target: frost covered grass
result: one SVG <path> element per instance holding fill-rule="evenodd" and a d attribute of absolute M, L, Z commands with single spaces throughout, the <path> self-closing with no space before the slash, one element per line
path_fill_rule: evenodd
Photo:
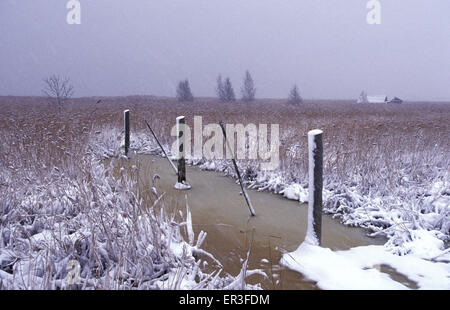
<path fill-rule="evenodd" d="M 207 236 L 202 231 L 195 240 L 188 214 L 169 212 L 162 198 L 164 193 L 152 200 L 145 200 L 136 189 L 136 180 L 131 172 L 122 170 L 119 176 L 113 174 L 114 160 L 106 166 L 91 144 L 90 136 L 101 135 L 100 122 L 107 120 L 109 115 L 93 106 L 71 106 L 61 109 L 47 106 L 41 102 L 34 104 L 30 98 L 16 101 L 12 98 L 1 98 L 0 133 L 0 289 L 256 289 L 260 286 L 246 285 L 245 278 L 253 273 L 244 266 L 241 273 L 235 277 L 222 272 L 220 262 L 200 247 Z M 204 267 L 208 261 L 214 267 L 205 272 Z"/>
<path fill-rule="evenodd" d="M 99 159 L 121 157 L 123 109 L 131 109 L 131 148 L 142 153 L 160 153 L 143 122 L 147 119 L 168 150 L 174 139 L 169 134 L 177 116 L 185 114 L 187 123 L 192 126 L 193 115 L 201 115 L 205 123 L 280 123 L 281 147 L 281 165 L 276 171 L 262 172 L 257 161 L 242 161 L 238 162 L 248 187 L 261 191 L 268 190 L 305 203 L 308 198 L 308 183 L 307 131 L 320 127 L 324 132 L 324 210 L 340 218 L 344 224 L 365 227 L 373 235 L 384 235 L 389 239 L 384 248 L 394 254 L 424 258 L 431 262 L 449 262 L 450 222 L 450 157 L 450 105 L 442 103 L 408 103 L 401 105 L 359 105 L 343 102 L 308 102 L 296 108 L 275 100 L 261 100 L 251 103 L 239 102 L 228 104 L 206 99 L 190 103 L 180 103 L 170 99 L 143 97 L 106 98 L 96 105 L 98 98 L 77 99 L 62 110 L 46 106 L 41 98 L 22 98 L 0 97 L 1 119 L 0 185 L 1 203 L 1 277 L 3 287 L 28 287 L 10 277 L 23 276 L 31 287 L 62 287 L 61 281 L 67 274 L 64 264 L 77 253 L 80 259 L 82 275 L 89 278 L 85 287 L 120 288 L 170 288 L 175 281 L 179 287 L 188 288 L 207 279 L 214 281 L 204 287 L 225 287 L 237 282 L 229 277 L 215 278 L 203 273 L 196 266 L 194 243 L 182 241 L 185 220 L 176 215 L 164 213 L 145 214 L 143 205 L 153 205 L 158 198 L 133 191 L 133 180 L 128 172 L 119 178 L 112 178 L 110 168 L 98 164 Z M 141 263 L 142 251 L 149 251 L 130 231 L 145 226 L 139 221 L 148 221 L 163 236 L 159 240 L 178 240 L 180 246 L 164 243 L 153 249 L 162 260 L 168 260 L 166 270 L 154 269 L 147 274 L 151 280 L 138 283 L 135 276 L 147 264 Z M 208 170 L 217 170 L 234 177 L 232 164 L 224 160 L 200 161 L 189 162 Z M 110 229 L 122 237 L 115 248 L 108 245 Z M 98 221 L 111 204 L 115 211 L 107 213 L 108 227 L 102 228 Z M 105 265 L 102 254 L 106 252 L 119 253 Z M 199 270 L 193 281 L 172 280 L 193 277 L 187 270 Z M 179 257 L 183 244 L 186 250 L 186 258 Z M 152 221 L 152 216 L 157 219 L 162 216 L 164 225 L 159 221 Z M 123 259 L 128 256 L 134 259 L 131 263 Z M 41 270 L 33 277 L 30 270 Z M 143 240 L 157 242 L 144 235 Z M 170 224 L 175 217 L 179 225 Z M 172 239 L 166 235 L 172 228 Z M 159 204 L 157 210 L 165 209 Z"/>

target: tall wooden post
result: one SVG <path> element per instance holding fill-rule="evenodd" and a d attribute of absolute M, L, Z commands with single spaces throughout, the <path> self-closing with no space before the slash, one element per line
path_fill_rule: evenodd
<path fill-rule="evenodd" d="M 130 145 L 130 114 L 129 110 L 124 110 L 124 121 L 125 139 L 125 156 L 127 156 L 128 157 Z"/>
<path fill-rule="evenodd" d="M 308 132 L 309 162 L 309 189 L 308 212 L 308 227 L 306 240 L 311 243 L 317 245 L 321 245 L 322 211 L 322 201 L 323 179 L 323 144 L 322 139 L 323 131 L 316 129 Z"/>
<path fill-rule="evenodd" d="M 186 181 L 185 155 L 185 137 L 184 130 L 185 122 L 185 118 L 184 116 L 180 116 L 176 118 L 177 141 L 177 148 L 178 152 L 177 156 L 178 164 L 178 183 L 182 183 Z"/>
<path fill-rule="evenodd" d="M 178 162 L 177 174 L 178 178 L 177 184 L 175 186 L 176 189 L 191 189 L 190 185 L 186 181 L 186 174 L 185 151 L 185 142 L 186 144 L 185 137 L 185 116 L 180 116 L 176 118 L 177 143 L 177 149 L 178 153 L 176 154 L 176 158 Z"/>

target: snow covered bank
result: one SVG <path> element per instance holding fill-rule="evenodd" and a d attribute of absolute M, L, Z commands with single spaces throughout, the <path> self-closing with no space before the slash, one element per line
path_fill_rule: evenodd
<path fill-rule="evenodd" d="M 369 289 L 380 289 L 384 290 L 391 289 L 450 289 L 450 264 L 442 262 L 432 262 L 413 255 L 399 256 L 388 252 L 384 246 L 368 246 L 356 247 L 346 251 L 335 251 L 303 242 L 295 252 L 284 254 L 281 261 L 282 264 L 305 275 L 308 279 L 316 281 L 318 286 L 323 289 L 350 289 L 354 290 Z M 393 269 L 399 273 L 398 278 L 391 277 L 385 270 Z"/>

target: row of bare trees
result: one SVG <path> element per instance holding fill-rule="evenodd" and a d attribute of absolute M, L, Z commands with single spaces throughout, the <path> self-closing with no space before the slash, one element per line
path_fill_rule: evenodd
<path fill-rule="evenodd" d="M 234 91 L 230 78 L 228 77 L 223 80 L 220 74 L 217 79 L 216 93 L 219 99 L 223 102 L 228 102 L 235 101 L 236 97 Z M 243 85 L 241 90 L 242 96 L 242 100 L 247 101 L 251 101 L 255 100 L 256 90 L 254 84 L 253 79 L 249 71 L 247 70 L 244 78 Z M 179 101 L 193 101 L 194 99 L 190 87 L 189 82 L 186 78 L 185 80 L 179 82 L 177 89 L 177 97 Z"/>
<path fill-rule="evenodd" d="M 62 106 L 67 100 L 73 96 L 74 90 L 69 78 L 57 75 L 53 75 L 48 78 L 44 79 L 45 86 L 43 92 L 49 99 L 59 106 Z M 226 77 L 224 81 L 220 74 L 217 79 L 216 94 L 220 101 L 225 102 L 231 102 L 236 100 L 235 93 L 230 78 Z M 241 89 L 242 100 L 247 102 L 256 100 L 256 90 L 253 79 L 249 71 L 247 70 L 243 81 L 243 85 Z M 179 101 L 190 102 L 194 100 L 188 79 L 186 79 L 178 83 L 176 96 Z M 301 104 L 303 100 L 300 95 L 297 85 L 294 85 L 288 97 L 288 103 L 296 105 Z"/>
<path fill-rule="evenodd" d="M 236 100 L 235 92 L 229 77 L 226 77 L 224 81 L 220 73 L 217 79 L 216 94 L 219 100 L 223 102 L 232 102 Z M 247 102 L 255 100 L 256 96 L 256 90 L 253 79 L 249 71 L 247 70 L 243 81 L 243 85 L 241 89 L 242 100 Z M 188 79 L 180 81 L 177 88 L 177 97 L 179 101 L 193 101 L 194 97 L 192 93 L 190 87 Z M 302 104 L 303 100 L 299 93 L 298 86 L 294 85 L 290 92 L 288 99 L 288 103 L 295 105 Z"/>

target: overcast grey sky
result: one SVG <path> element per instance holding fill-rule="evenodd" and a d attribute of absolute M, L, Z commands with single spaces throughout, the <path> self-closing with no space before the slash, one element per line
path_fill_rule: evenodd
<path fill-rule="evenodd" d="M 382 7 L 381 25 L 370 25 L 366 23 L 367 0 L 130 0 L 81 0 L 81 25 L 67 25 L 66 20 L 68 0 L 0 0 L 0 95 L 41 95 L 42 78 L 54 73 L 70 77 L 75 87 L 76 96 L 149 94 L 173 96 L 177 80 L 188 77 L 195 96 L 214 96 L 215 81 L 218 73 L 231 78 L 236 91 L 239 91 L 245 70 L 249 69 L 257 85 L 257 97 L 286 97 L 292 85 L 297 83 L 304 98 L 356 98 L 363 89 L 370 94 L 385 94 L 411 100 L 450 100 L 450 0 L 380 0 Z"/>

